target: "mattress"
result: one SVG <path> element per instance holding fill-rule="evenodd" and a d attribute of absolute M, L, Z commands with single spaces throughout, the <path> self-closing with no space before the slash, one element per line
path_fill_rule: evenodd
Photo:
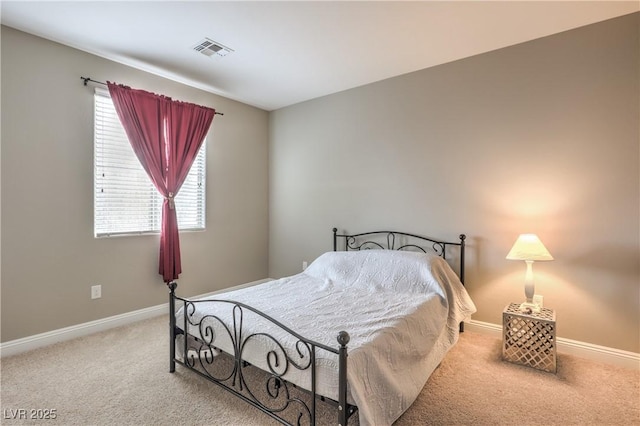
<path fill-rule="evenodd" d="M 247 309 L 238 309 L 232 301 L 253 307 L 310 340 L 337 349 L 336 337 L 341 330 L 349 332 L 347 380 L 348 402 L 357 405 L 360 425 L 390 425 L 413 403 L 431 374 L 457 340 L 460 322 L 469 318 L 476 308 L 455 273 L 441 257 L 420 253 L 379 250 L 366 250 L 351 252 L 331 252 L 321 255 L 302 273 L 255 286 L 217 295 L 215 301 L 200 301 L 187 305 L 188 316 L 183 316 L 182 308 L 177 314 L 177 326 L 227 353 L 242 352 L 242 358 L 259 368 L 281 375 L 285 380 L 308 389 L 311 385 L 308 371 L 300 370 L 308 360 L 305 346 L 299 344 L 297 338 Z M 316 356 L 318 394 L 338 400 L 338 357 L 333 353 L 318 349 Z M 285 357 L 276 355 L 286 351 L 290 362 L 283 361 Z M 247 342 L 241 346 L 233 346 L 236 341 Z"/>

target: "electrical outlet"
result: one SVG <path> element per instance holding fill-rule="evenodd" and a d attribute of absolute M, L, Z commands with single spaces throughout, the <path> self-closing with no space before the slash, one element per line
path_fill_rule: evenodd
<path fill-rule="evenodd" d="M 533 299 L 533 303 L 537 304 L 541 309 L 543 306 L 543 296 L 541 295 L 534 295 Z"/>
<path fill-rule="evenodd" d="M 95 285 L 91 286 L 91 299 L 96 299 L 101 298 L 101 285 Z"/>
<path fill-rule="evenodd" d="M 302 264 L 302 269 L 303 271 L 306 270 L 307 266 L 308 266 L 308 262 L 307 261 L 303 261 Z"/>

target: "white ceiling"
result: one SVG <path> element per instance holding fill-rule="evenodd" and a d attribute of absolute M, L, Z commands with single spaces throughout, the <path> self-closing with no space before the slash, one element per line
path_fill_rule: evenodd
<path fill-rule="evenodd" d="M 240 1 L 206 2 L 186 1 L 89 2 L 83 1 L 1 1 L 2 24 L 267 110 L 272 110 L 321 96 L 567 30 L 640 10 L 640 1 L 587 1 L 412 1 L 338 1 L 248 2 Z M 205 36 L 235 50 L 227 57 L 207 57 L 192 50 Z"/>

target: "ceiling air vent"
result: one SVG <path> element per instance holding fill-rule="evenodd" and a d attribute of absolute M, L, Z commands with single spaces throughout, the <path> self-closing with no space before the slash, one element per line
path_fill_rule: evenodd
<path fill-rule="evenodd" d="M 206 56 L 210 57 L 214 55 L 222 57 L 226 56 L 233 51 L 233 50 L 218 43 L 210 39 L 206 38 L 193 47 L 194 50 L 201 53 Z"/>

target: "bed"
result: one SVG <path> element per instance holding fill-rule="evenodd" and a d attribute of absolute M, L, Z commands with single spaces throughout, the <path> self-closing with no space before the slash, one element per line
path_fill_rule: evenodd
<path fill-rule="evenodd" d="M 333 228 L 333 251 L 321 254 L 303 273 L 202 299 L 187 299 L 175 295 L 177 283 L 169 283 L 170 295 L 170 373 L 178 364 L 219 385 L 283 424 L 317 424 L 330 406 L 337 412 L 334 424 L 345 425 L 355 413 L 360 425 L 390 425 L 413 403 L 431 374 L 457 340 L 464 322 L 476 309 L 463 286 L 465 237 L 461 234 L 458 242 L 445 242 L 402 232 L 379 231 L 356 234 L 340 234 Z M 458 275 L 446 260 L 454 256 Z"/>

